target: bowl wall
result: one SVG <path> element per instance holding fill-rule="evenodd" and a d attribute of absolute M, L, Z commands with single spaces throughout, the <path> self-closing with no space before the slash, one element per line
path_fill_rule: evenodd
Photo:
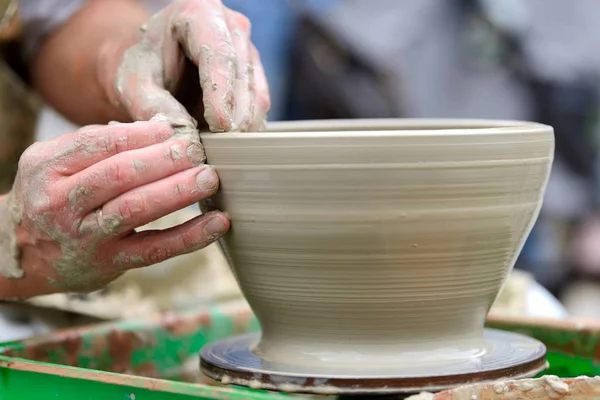
<path fill-rule="evenodd" d="M 270 132 L 203 134 L 208 162 L 215 166 L 222 182 L 219 194 L 212 199 L 214 206 L 230 214 L 232 229 L 221 243 L 243 292 L 260 321 L 264 336 L 257 350 L 267 358 L 301 356 L 306 343 L 321 343 L 328 352 L 374 344 L 393 352 L 421 346 L 432 347 L 471 342 L 481 337 L 484 319 L 510 271 L 539 212 L 553 157 L 554 141 L 552 128 L 540 124 L 506 121 L 447 121 L 380 120 L 372 121 L 326 121 L 271 124 Z"/>

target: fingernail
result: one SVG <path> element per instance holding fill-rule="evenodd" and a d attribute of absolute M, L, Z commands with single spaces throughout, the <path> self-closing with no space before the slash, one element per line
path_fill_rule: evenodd
<path fill-rule="evenodd" d="M 194 165 L 200 165 L 205 160 L 205 156 L 204 151 L 201 145 L 197 143 L 194 143 L 187 147 L 186 151 L 190 162 Z"/>
<path fill-rule="evenodd" d="M 208 221 L 204 228 L 205 234 L 211 238 L 215 239 L 225 234 L 227 229 L 225 224 L 220 217 L 214 217 Z"/>
<path fill-rule="evenodd" d="M 196 183 L 198 188 L 203 192 L 215 192 L 218 188 L 219 183 L 219 179 L 217 174 L 215 170 L 212 166 L 207 165 L 203 169 L 196 177 Z"/>

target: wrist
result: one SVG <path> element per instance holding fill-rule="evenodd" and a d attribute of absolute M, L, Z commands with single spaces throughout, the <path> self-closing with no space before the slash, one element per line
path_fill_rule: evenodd
<path fill-rule="evenodd" d="M 18 224 L 14 214 L 12 198 L 12 194 L 10 193 L 2 197 L 0 204 L 0 276 L 10 279 L 20 279 L 25 275 L 20 262 L 20 247 L 17 238 L 17 228 Z"/>
<path fill-rule="evenodd" d="M 95 78 L 104 96 L 104 101 L 107 108 L 106 113 L 109 120 L 115 120 L 128 123 L 131 119 L 126 107 L 120 100 L 119 89 L 116 84 L 120 66 L 124 55 L 129 48 L 140 40 L 140 29 L 150 16 L 144 7 L 140 6 L 137 1 L 125 0 L 97 0 L 98 13 L 102 10 L 108 10 L 111 14 L 116 7 L 120 10 L 120 15 L 116 16 L 111 28 L 98 46 L 95 63 Z"/>
<path fill-rule="evenodd" d="M 109 37 L 100 45 L 97 56 L 95 76 L 104 97 L 104 102 L 106 107 L 105 114 L 110 117 L 106 119 L 122 122 L 130 122 L 131 119 L 124 105 L 121 103 L 116 84 L 116 80 L 121 59 L 129 46 L 128 41 L 125 41 L 118 37 Z"/>
<path fill-rule="evenodd" d="M 16 250 L 20 254 L 23 247 L 34 243 L 28 231 L 20 225 L 19 221 L 20 217 L 16 215 L 18 212 L 12 204 L 12 194 L 10 193 L 0 195 L 0 220 L 3 220 L 5 226 L 10 226 L 12 230 L 7 230 L 4 235 L 0 238 L 0 242 L 6 239 L 12 240 L 12 234 L 14 234 L 14 243 L 16 246 Z M 2 235 L 2 231 L 0 228 L 0 235 Z"/>
<path fill-rule="evenodd" d="M 39 295 L 54 293 L 58 291 L 51 283 L 51 273 L 52 269 L 43 254 L 43 250 L 39 248 L 27 230 L 19 223 L 11 194 L 0 195 L 0 300 L 9 300 L 24 299 Z"/>
<path fill-rule="evenodd" d="M 21 236 L 21 240 L 25 239 L 23 234 L 18 235 L 17 232 L 19 225 L 14 217 L 12 194 L 7 195 L 3 195 L 0 199 L 0 299 L 4 300 L 9 299 L 21 299 L 32 296 L 31 277 L 26 274 L 21 262 L 21 244 L 16 236 Z"/>

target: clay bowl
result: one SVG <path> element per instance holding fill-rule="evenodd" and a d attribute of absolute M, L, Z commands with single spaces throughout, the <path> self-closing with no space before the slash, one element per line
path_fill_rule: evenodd
<path fill-rule="evenodd" d="M 506 279 L 539 213 L 553 158 L 554 140 L 552 127 L 528 122 L 473 120 L 345 120 L 271 123 L 268 132 L 203 134 L 208 163 L 216 167 L 222 186 L 210 205 L 229 213 L 233 229 L 220 242 L 246 299 L 260 322 L 263 334 L 251 351 L 274 369 L 294 367 L 297 372 L 339 373 L 359 367 L 360 375 L 382 374 L 392 366 L 409 365 L 416 372 L 436 366 L 475 360 L 493 346 L 484 336 L 484 319 Z"/>

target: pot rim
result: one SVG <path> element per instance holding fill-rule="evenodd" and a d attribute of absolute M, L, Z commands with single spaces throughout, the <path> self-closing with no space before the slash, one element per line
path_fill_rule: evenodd
<path fill-rule="evenodd" d="M 552 132 L 553 128 L 547 125 L 535 122 L 512 120 L 482 119 L 423 118 L 407 119 L 401 118 L 383 119 L 350 119 L 283 121 L 268 122 L 266 131 L 256 132 L 201 132 L 201 138 L 220 139 L 258 139 L 281 138 L 304 138 L 309 137 L 332 138 L 382 137 L 443 136 L 527 134 L 538 134 L 546 132 Z"/>

